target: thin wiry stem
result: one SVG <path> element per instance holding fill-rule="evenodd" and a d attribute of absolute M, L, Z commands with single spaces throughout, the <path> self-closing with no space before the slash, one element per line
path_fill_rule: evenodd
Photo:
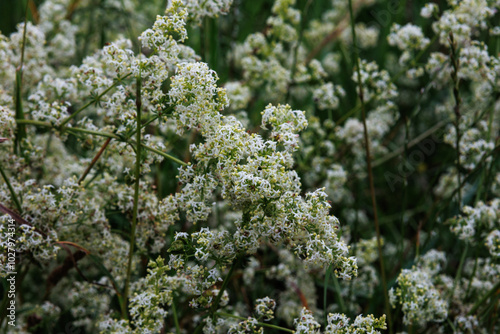
<path fill-rule="evenodd" d="M 344 313 L 346 312 L 346 309 L 344 299 L 341 294 L 341 289 L 338 278 L 333 275 L 332 278 L 332 280 L 334 284 L 334 288 L 336 292 L 340 310 L 343 314 Z"/>
<path fill-rule="evenodd" d="M 118 139 L 120 138 L 116 135 L 112 133 L 97 131 L 80 128 L 75 128 L 72 127 L 64 129 L 69 132 L 83 133 L 93 135 L 110 138 Z"/>
<path fill-rule="evenodd" d="M 404 244 L 406 228 L 405 216 L 405 212 L 407 208 L 408 196 L 408 175 L 405 173 L 403 177 L 404 178 L 403 185 L 404 189 L 403 190 L 403 195 L 402 208 L 400 216 L 400 226 L 401 236 L 400 241 L 398 246 L 399 250 L 398 249 L 400 259 L 399 260 L 402 264 L 404 260 Z M 409 125 L 410 121 L 407 115 L 402 115 L 405 126 L 405 137 L 404 141 L 402 158 L 407 161 L 409 154 L 409 139 L 410 133 Z"/>
<path fill-rule="evenodd" d="M 327 307 L 327 294 L 329 277 L 331 270 L 331 266 L 332 265 L 328 266 L 325 273 L 324 284 L 323 298 L 324 316 L 324 322 L 326 325 L 327 321 L 327 315 L 326 311 Z"/>
<path fill-rule="evenodd" d="M 449 298 L 450 304 L 452 300 L 456 289 L 456 287 L 460 281 L 463 267 L 468 250 L 468 246 L 469 246 L 468 242 L 467 242 L 464 250 L 463 250 L 459 265 L 453 284 L 452 288 L 450 292 Z"/>
<path fill-rule="evenodd" d="M 131 75 L 133 73 L 129 73 L 124 76 L 120 78 L 117 78 L 113 84 L 95 98 L 90 101 L 73 113 L 61 123 L 60 127 L 63 128 L 67 123 L 81 112 L 87 108 L 94 103 L 98 102 L 102 97 L 112 89 L 115 87 L 125 79 Z"/>
<path fill-rule="evenodd" d="M 37 25 L 39 24 L 40 16 L 37 9 L 35 2 L 32 0 L 28 0 L 28 6 L 30 10 L 31 14 L 31 17 L 34 23 Z"/>
<path fill-rule="evenodd" d="M 99 136 L 103 137 L 116 139 L 119 141 L 128 143 L 136 145 L 136 141 L 125 139 L 115 134 L 107 132 L 90 130 L 81 128 L 73 127 L 64 127 L 63 130 L 70 132 L 82 133 Z M 141 146 L 147 150 L 155 153 L 160 155 L 181 165 L 188 165 L 179 159 L 159 150 L 141 143 Z M 21 124 L 27 124 L 46 127 L 51 128 L 57 128 L 51 124 L 51 123 L 33 120 L 23 120 L 17 119 L 16 121 Z M 148 123 L 142 126 L 143 129 Z"/>
<path fill-rule="evenodd" d="M 481 305 L 484 304 L 485 301 L 493 295 L 497 293 L 499 293 L 500 287 L 500 279 L 491 290 L 487 293 L 479 300 L 478 300 L 470 310 L 468 313 L 468 315 L 470 315 L 474 314 Z"/>
<path fill-rule="evenodd" d="M 15 106 L 16 118 L 20 119 L 24 119 L 24 113 L 22 103 L 22 84 L 23 70 L 25 51 L 27 29 L 28 9 L 28 1 L 25 8 L 25 13 L 22 42 L 20 63 L 16 70 L 15 95 Z M 20 144 L 21 145 L 22 139 L 26 138 L 26 127 L 22 124 L 16 123 L 16 134 L 14 142 L 14 151 L 17 155 L 20 151 L 22 155 Z"/>
<path fill-rule="evenodd" d="M 301 14 L 299 33 L 298 39 L 294 49 L 293 58 L 293 62 L 291 70 L 291 74 L 290 79 L 292 84 L 293 83 L 297 68 L 298 52 L 301 42 L 302 44 L 305 22 L 305 17 L 307 16 L 308 10 L 312 2 L 312 0 L 308 0 Z M 290 96 L 290 86 L 287 91 L 286 98 L 285 100 L 288 101 Z"/>
<path fill-rule="evenodd" d="M 453 37 L 453 33 L 450 31 L 449 38 L 449 42 L 451 50 L 451 55 L 450 55 L 453 71 L 451 74 L 452 80 L 454 84 L 453 89 L 453 93 L 455 100 L 455 105 L 454 109 L 455 117 L 456 145 L 457 159 L 456 163 L 457 173 L 457 181 L 459 185 L 461 184 L 460 167 L 460 129 L 459 125 L 461 116 L 460 111 L 461 98 L 460 98 L 458 73 L 459 67 L 459 60 L 457 54 L 457 44 Z M 462 193 L 459 187 L 458 196 L 458 209 L 461 210 L 462 200 Z"/>
<path fill-rule="evenodd" d="M 141 78 L 139 74 L 137 78 L 136 91 L 136 106 L 137 110 L 136 125 L 137 129 L 136 134 L 136 152 L 135 177 L 133 211 L 132 222 L 130 234 L 130 242 L 127 269 L 123 297 L 122 318 L 128 319 L 128 315 L 126 309 L 128 299 L 130 280 L 132 266 L 136 232 L 138 209 L 140 178 L 141 156 L 141 128 L 142 130 L 141 123 L 142 106 L 141 95 Z"/>
<path fill-rule="evenodd" d="M 174 321 L 176 329 L 176 334 L 181 334 L 181 329 L 179 324 L 177 312 L 175 304 L 175 299 L 172 303 L 171 307 L 172 307 Z"/>
<path fill-rule="evenodd" d="M 11 193 L 11 197 L 19 212 L 20 213 L 22 213 L 22 208 L 17 196 L 7 176 L 3 170 L 1 166 L 0 167 L 0 173 L 6 183 L 10 193 Z"/>
<path fill-rule="evenodd" d="M 412 140 L 408 142 L 406 149 L 409 149 L 418 144 L 424 139 L 432 135 L 437 131 L 450 122 L 451 121 L 441 121 L 435 125 Z M 379 159 L 373 162 L 372 167 L 376 167 L 397 156 L 405 152 L 405 144 L 403 146 L 390 153 Z"/>
<path fill-rule="evenodd" d="M 154 148 L 141 143 L 141 146 L 146 149 L 152 152 L 156 153 L 173 161 L 181 165 L 185 166 L 188 164 L 166 153 L 161 151 Z"/>
<path fill-rule="evenodd" d="M 475 259 L 473 269 L 471 274 L 469 280 L 465 295 L 465 300 L 467 300 L 469 295 L 470 290 L 472 285 L 473 278 L 475 277 L 478 265 L 479 254 L 478 249 L 479 248 L 475 248 Z"/>
<path fill-rule="evenodd" d="M 231 266 L 229 271 L 223 282 L 218 294 L 210 310 L 212 314 L 215 314 L 219 306 L 220 301 L 225 290 L 234 271 L 234 270 L 239 264 L 242 258 L 243 257 L 237 257 L 239 258 L 235 259 Z"/>
<path fill-rule="evenodd" d="M 103 145 L 91 162 L 82 175 L 78 181 L 78 184 L 81 184 L 85 179 L 88 174 L 93 167 L 104 151 L 110 142 L 112 138 L 108 138 Z"/>
<path fill-rule="evenodd" d="M 384 260 L 382 250 L 382 243 L 377 211 L 377 207 L 375 193 L 373 173 L 371 163 L 370 142 L 367 129 L 366 119 L 366 115 L 361 75 L 360 64 L 356 39 L 354 16 L 353 11 L 352 0 L 349 0 L 349 9 L 351 25 L 351 30 L 353 41 L 353 46 L 354 50 L 353 55 L 357 73 L 359 96 L 361 106 L 364 136 L 364 143 L 366 155 L 367 168 L 369 181 L 371 199 L 372 203 L 376 233 L 381 276 L 382 280 L 382 285 L 384 296 L 385 308 L 388 324 L 389 333 L 393 333 L 391 313 L 391 309 L 389 303 L 389 299 L 386 278 Z"/>
<path fill-rule="evenodd" d="M 259 322 L 257 322 L 257 325 L 260 326 L 274 329 L 287 332 L 290 333 L 296 333 L 293 330 L 275 325 Z M 218 312 L 215 314 L 224 317 L 228 317 L 241 320 L 248 320 L 248 318 L 246 318 L 227 313 L 223 312 Z"/>
<path fill-rule="evenodd" d="M 210 308 L 210 315 L 213 317 L 218 314 L 221 315 L 221 313 L 217 313 L 218 307 L 219 309 L 219 304 L 223 294 L 232 276 L 235 269 L 239 264 L 241 261 L 243 257 L 242 256 L 238 256 L 233 262 L 230 268 L 228 273 L 224 279 L 221 287 L 215 299 L 215 300 Z M 194 334 L 196 334 L 201 333 L 204 327 L 205 323 L 202 321 L 196 328 L 194 332 Z"/>

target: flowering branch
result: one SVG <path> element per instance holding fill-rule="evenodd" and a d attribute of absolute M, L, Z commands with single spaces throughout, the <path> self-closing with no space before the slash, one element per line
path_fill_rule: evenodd
<path fill-rule="evenodd" d="M 107 132 L 90 130 L 76 127 L 64 127 L 64 131 L 82 133 L 104 137 L 109 138 L 116 139 L 120 141 L 136 145 L 138 144 L 135 141 L 126 139 L 122 137 L 112 133 Z M 141 147 L 160 155 L 177 163 L 181 165 L 188 165 L 179 159 L 159 150 L 141 143 L 140 142 Z M 42 126 L 57 129 L 59 128 L 51 124 L 51 123 L 33 120 L 27 120 L 15 119 L 18 123 L 34 125 L 38 126 Z M 150 123 L 145 123 L 141 128 L 142 128 Z"/>
<path fill-rule="evenodd" d="M 69 117 L 62 121 L 62 122 L 60 126 L 62 129 L 67 123 L 81 112 L 87 108 L 91 105 L 98 102 L 101 98 L 125 79 L 131 75 L 133 73 L 129 73 L 121 77 L 117 78 L 111 86 L 109 87 L 96 97 L 92 99 L 83 106 L 69 116 Z"/>

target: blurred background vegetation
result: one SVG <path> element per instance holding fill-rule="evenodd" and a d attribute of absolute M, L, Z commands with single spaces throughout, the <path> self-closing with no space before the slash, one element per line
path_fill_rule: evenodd
<path fill-rule="evenodd" d="M 416 253 L 438 247 L 449 250 L 450 267 L 457 266 L 462 252 L 448 226 L 436 226 L 440 218 L 450 217 L 458 213 L 458 207 L 450 201 L 440 202 L 431 194 L 439 178 L 454 162 L 456 152 L 448 145 L 435 141 L 436 150 L 425 158 L 403 182 L 398 182 L 394 189 L 389 189 L 385 175 L 389 172 L 399 176 L 404 157 L 383 161 L 374 167 L 375 184 L 382 234 L 386 240 L 400 246 L 397 258 L 388 259 L 388 286 L 393 286 L 400 269 L 411 267 Z M 234 80 L 239 80 L 241 76 L 228 57 L 234 45 L 243 42 L 248 35 L 266 29 L 266 20 L 271 15 L 272 0 L 235 0 L 230 14 L 216 18 L 205 18 L 200 25 L 190 27 L 186 44 L 192 47 L 219 75 L 221 84 Z M 78 0 L 72 0 L 75 5 L 71 15 L 85 28 L 79 37 L 74 64 L 79 64 L 83 58 L 113 40 L 119 33 L 135 40 L 140 32 L 152 25 L 157 14 L 162 14 L 167 1 L 135 1 L 137 12 L 117 11 L 106 6 L 107 0 L 91 0 L 81 7 Z M 430 21 L 419 17 L 420 9 L 426 1 L 378 1 L 375 5 L 365 8 L 358 13 L 356 20 L 380 28 L 379 39 L 374 47 L 360 50 L 360 57 L 369 61 L 376 61 L 381 68 L 388 69 L 393 77 L 397 74 L 397 50 L 388 45 L 387 36 L 393 23 L 403 24 L 411 22 L 421 27 L 427 36 L 433 36 Z M 401 134 L 404 130 L 406 120 L 410 120 L 408 131 L 412 133 L 423 133 L 428 125 L 438 123 L 432 108 L 451 98 L 451 90 L 432 90 L 429 86 L 430 79 L 427 75 L 417 80 L 409 81 L 402 77 L 396 81 L 400 96 L 398 103 L 398 121 L 385 139 L 385 144 L 391 152 L 401 148 Z M 290 103 L 293 108 L 305 110 L 323 121 L 330 118 L 336 123 L 345 120 L 345 115 L 360 116 L 360 111 L 352 112 L 358 101 L 355 85 L 352 79 L 352 50 L 339 41 L 332 41 L 315 56 L 319 59 L 332 50 L 340 53 L 340 71 L 332 81 L 344 88 L 346 95 L 341 101 L 339 108 L 331 113 L 315 109 L 312 96 L 305 100 L 296 101 L 293 96 L 280 103 Z M 0 31 L 6 36 L 16 30 L 16 25 L 24 20 L 26 7 L 28 20 L 37 22 L 37 9 L 44 0 L 0 0 Z M 372 214 L 371 203 L 366 178 L 348 170 L 349 176 L 347 187 L 355 194 L 354 208 Z M 158 180 L 159 197 L 164 197 L 177 189 L 177 183 L 173 175 L 177 166 L 169 161 L 165 161 L 153 172 Z M 464 196 L 464 203 L 473 202 L 480 189 L 494 173 L 480 169 L 470 175 L 469 180 L 473 186 Z M 253 126 L 259 125 L 260 112 L 269 101 L 266 96 L 257 94 L 251 102 L 247 111 Z M 332 1 L 316 0 L 311 2 L 304 20 L 304 26 L 315 19 L 319 19 Z M 381 288 L 364 306 L 363 313 L 379 313 L 384 301 Z M 355 223 L 351 228 L 353 240 L 368 239 L 373 236 L 373 230 L 358 229 Z M 494 54 L 498 54 L 499 40 L 485 32 L 481 38 Z M 110 213 L 109 218 L 117 229 L 125 229 L 127 219 L 118 214 Z M 298 159 L 297 172 L 302 176 L 311 170 L 310 161 Z M 254 284 L 271 289 L 281 289 L 280 281 L 266 287 L 264 275 L 258 275 Z M 423 227 L 430 237 L 436 230 L 441 234 L 440 238 L 427 237 L 420 246 L 419 238 Z M 424 54 L 421 63 L 425 62 L 426 56 L 433 51 L 449 52 L 435 43 Z M 183 156 L 186 146 L 184 142 L 173 147 L 176 156 Z M 348 220 L 341 209 L 334 206 L 333 212 L 342 221 Z M 330 286 L 328 292 L 328 298 L 333 301 L 338 297 L 335 288 Z M 297 0 L 296 8 L 304 10 L 309 0 Z M 404 250 L 401 244 L 405 238 L 411 243 Z M 435 1 L 442 8 L 446 8 L 446 1 Z M 254 288 L 250 297 L 254 299 L 259 296 Z M 343 159 L 345 155 L 340 152 L 334 159 Z M 410 155 L 416 147 L 403 154 Z M 395 322 L 401 321 L 395 315 Z M 498 168 L 492 164 L 491 169 Z"/>

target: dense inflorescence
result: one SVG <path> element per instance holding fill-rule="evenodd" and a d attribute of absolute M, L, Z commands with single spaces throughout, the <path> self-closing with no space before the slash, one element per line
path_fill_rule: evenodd
<path fill-rule="evenodd" d="M 297 333 L 491 333 L 500 331 L 498 316 L 500 261 L 499 85 L 500 81 L 498 2 L 481 0 L 441 1 L 420 5 L 408 2 L 396 4 L 366 0 L 316 2 L 289 0 L 260 1 L 256 4 L 230 0 L 177 0 L 165 1 L 47 0 L 26 5 L 31 13 L 9 33 L 0 34 L 0 264 L 1 291 L 0 329 L 10 333 L 240 333 L 288 332 Z M 9 320 L 7 305 L 16 304 L 16 321 Z M 7 289 L 15 276 L 15 295 Z"/>

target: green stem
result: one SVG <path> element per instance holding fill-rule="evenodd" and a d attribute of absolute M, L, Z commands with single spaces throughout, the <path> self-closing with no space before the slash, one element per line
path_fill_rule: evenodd
<path fill-rule="evenodd" d="M 325 273 L 324 285 L 323 296 L 324 314 L 324 323 L 326 327 L 327 319 L 327 297 L 328 283 L 329 277 L 331 270 L 331 264 L 327 269 Z"/>
<path fill-rule="evenodd" d="M 298 39 L 294 49 L 293 60 L 291 71 L 290 82 L 293 83 L 297 68 L 298 52 L 298 50 L 303 39 L 303 34 L 305 26 L 306 17 L 308 12 L 308 10 L 312 2 L 312 0 L 308 0 L 304 7 L 304 8 L 301 14 L 299 33 Z M 286 97 L 285 101 L 288 101 L 290 97 L 290 86 L 287 91 Z"/>
<path fill-rule="evenodd" d="M 453 71 L 451 74 L 453 83 L 454 83 L 453 90 L 453 94 L 455 99 L 455 103 L 454 110 L 456 120 L 455 121 L 456 143 L 457 163 L 456 161 L 457 175 L 457 180 L 458 184 L 461 184 L 460 167 L 460 130 L 459 125 L 461 116 L 460 111 L 461 97 L 460 99 L 459 82 L 458 74 L 459 68 L 459 62 L 457 52 L 457 44 L 453 37 L 453 33 L 450 32 L 449 39 L 450 46 L 451 50 L 451 60 Z M 462 193 L 459 187 L 458 196 L 458 210 L 461 210 L 462 202 Z"/>
<path fill-rule="evenodd" d="M 399 246 L 399 251 L 400 263 L 403 263 L 404 251 L 405 225 L 405 213 L 407 205 L 408 191 L 408 177 L 406 172 L 404 175 L 404 183 L 402 207 L 400 221 L 401 236 Z M 405 138 L 403 148 L 403 155 L 402 157 L 405 162 L 408 158 L 409 144 L 409 121 L 405 114 L 404 116 L 405 130 Z"/>
<path fill-rule="evenodd" d="M 137 145 L 136 141 L 131 141 L 125 140 L 119 136 L 113 133 L 97 131 L 80 128 L 74 127 L 65 127 L 64 129 L 65 131 L 74 132 L 84 133 L 103 137 L 116 139 L 122 142 L 125 142 Z M 151 147 L 141 143 L 140 146 L 150 151 L 160 155 L 177 163 L 181 165 L 188 165 L 183 161 L 157 149 Z M 21 120 L 17 119 L 16 121 L 20 123 L 47 127 L 51 128 L 55 128 L 51 123 L 33 120 Z M 143 125 L 141 129 L 144 127 Z"/>
<path fill-rule="evenodd" d="M 135 53 L 136 52 L 140 52 L 140 47 L 138 40 L 134 31 L 133 25 L 131 23 L 129 18 L 130 14 L 125 10 L 126 8 L 124 2 L 124 0 L 120 0 L 123 10 L 123 14 L 122 16 L 124 19 L 130 39 L 133 45 Z"/>
<path fill-rule="evenodd" d="M 14 95 L 15 97 L 15 104 L 16 118 L 24 119 L 24 113 L 22 105 L 22 84 L 23 68 L 25 52 L 26 39 L 28 15 L 28 0 L 25 7 L 25 15 L 24 22 L 22 43 L 21 50 L 21 57 L 19 66 L 16 68 L 15 89 Z M 16 123 L 16 134 L 14 142 L 14 151 L 16 154 L 22 151 L 20 146 L 23 139 L 26 138 L 26 130 L 24 125 L 19 125 L 19 123 Z"/>
<path fill-rule="evenodd" d="M 457 332 L 457 331 L 454 325 L 450 319 L 451 318 L 447 318 L 447 321 L 451 328 L 454 334 L 455 333 Z"/>
<path fill-rule="evenodd" d="M 492 289 L 484 296 L 477 302 L 476 302 L 472 308 L 468 313 L 468 315 L 471 315 L 476 312 L 477 309 L 489 298 L 494 294 L 500 289 L 500 281 L 498 281 Z"/>
<path fill-rule="evenodd" d="M 20 67 L 16 72 L 15 98 L 16 119 L 24 119 L 24 113 L 22 105 L 22 71 Z M 21 148 L 21 143 L 23 139 L 27 137 L 26 129 L 25 125 L 16 121 L 16 133 L 14 141 L 14 152 L 17 154 L 22 153 Z"/>
<path fill-rule="evenodd" d="M 0 167 L 0 173 L 2 176 L 7 185 L 11 194 L 12 199 L 17 208 L 20 214 L 21 212 L 22 214 L 22 209 L 21 205 L 13 188 L 8 178 L 3 170 L 1 166 Z"/>
<path fill-rule="evenodd" d="M 210 308 L 210 313 L 213 317 L 217 314 L 216 312 L 219 306 L 220 301 L 225 290 L 233 273 L 235 268 L 238 266 L 241 261 L 243 257 L 241 256 L 237 256 L 237 257 L 233 262 L 230 268 L 228 273 L 224 279 L 224 280 L 217 296 L 214 302 Z M 205 324 L 203 321 L 195 328 L 194 334 L 197 334 L 202 332 Z"/>
<path fill-rule="evenodd" d="M 344 300 L 341 294 L 341 290 L 339 282 L 337 278 L 338 277 L 333 276 L 333 280 L 334 286 L 339 304 L 340 310 L 342 313 L 346 313 L 347 310 L 346 309 L 345 305 Z M 325 311 L 326 313 L 326 310 Z"/>
<path fill-rule="evenodd" d="M 210 309 L 210 311 L 213 315 L 217 311 L 221 299 L 223 294 L 236 267 L 238 266 L 242 259 L 242 256 L 238 256 L 232 264 L 229 271 L 224 280 L 217 296 L 215 300 Z"/>
<path fill-rule="evenodd" d="M 49 127 L 53 127 L 53 125 L 51 123 L 40 121 L 24 119 L 16 119 L 16 123 L 21 124 L 26 124 L 40 126 Z"/>
<path fill-rule="evenodd" d="M 135 175 L 134 196 L 133 211 L 132 224 L 130 234 L 130 242 L 127 267 L 126 278 L 123 296 L 123 303 L 126 307 L 128 298 L 133 256 L 135 242 L 138 208 L 139 194 L 140 178 L 141 156 L 141 113 L 142 109 L 141 92 L 141 78 L 139 74 L 137 78 L 136 91 L 136 100 L 137 116 L 136 120 L 137 124 L 136 139 L 136 152 Z M 128 319 L 128 314 L 122 312 L 122 318 Z"/>
<path fill-rule="evenodd" d="M 62 130 L 66 131 L 70 131 L 84 133 L 98 136 L 112 138 L 116 139 L 120 139 L 120 137 L 116 135 L 111 133 L 91 130 L 75 127 L 61 127 Z M 57 127 L 50 123 L 41 121 L 24 119 L 16 119 L 16 122 L 22 124 L 27 124 L 36 126 L 40 126 L 57 129 Z"/>
<path fill-rule="evenodd" d="M 72 132 L 83 133 L 93 135 L 110 138 L 117 139 L 119 139 L 119 136 L 116 135 L 111 133 L 91 130 L 81 128 L 77 128 L 69 127 L 70 128 L 65 128 L 66 131 Z"/>
<path fill-rule="evenodd" d="M 124 76 L 120 78 L 117 78 L 113 84 L 95 98 L 91 100 L 79 109 L 72 114 L 61 123 L 60 127 L 63 128 L 67 123 L 81 112 L 87 108 L 94 103 L 100 100 L 101 97 L 103 96 L 116 86 L 123 80 L 130 76 L 133 73 L 129 73 Z"/>
<path fill-rule="evenodd" d="M 141 143 L 141 146 L 146 149 L 150 151 L 158 154 L 175 162 L 181 165 L 185 166 L 189 165 L 188 164 L 166 153 L 156 149 L 149 146 L 147 146 Z"/>
<path fill-rule="evenodd" d="M 378 218 L 377 207 L 375 195 L 375 191 L 373 173 L 371 164 L 370 141 L 368 134 L 366 120 L 366 115 L 363 91 L 361 79 L 361 75 L 360 64 L 356 39 L 354 16 L 353 11 L 352 0 L 349 0 L 349 8 L 351 28 L 354 50 L 353 54 L 355 58 L 353 62 L 356 66 L 359 93 L 359 97 L 361 105 L 364 135 L 365 142 L 364 143 L 366 155 L 367 168 L 370 188 L 370 192 L 373 210 L 375 228 L 376 232 L 377 244 L 382 282 L 383 294 L 384 294 L 385 308 L 387 318 L 389 333 L 393 334 L 391 311 L 389 300 L 386 278 L 384 260 L 382 250 L 382 245 L 380 229 Z"/>
<path fill-rule="evenodd" d="M 357 112 L 360 111 L 361 107 L 361 105 L 356 105 L 356 106 L 342 116 L 339 120 L 335 122 L 335 125 L 339 125 L 344 122 L 347 118 L 351 116 Z"/>
<path fill-rule="evenodd" d="M 466 292 L 465 297 L 466 301 L 469 295 L 472 284 L 473 279 L 476 273 L 478 264 L 478 260 L 479 256 L 478 255 L 478 251 L 476 247 L 475 252 L 475 261 L 471 276 L 470 276 L 467 289 Z"/>
<path fill-rule="evenodd" d="M 452 289 L 450 293 L 449 297 L 450 303 L 452 299 L 453 298 L 456 287 L 460 280 L 462 271 L 466 256 L 468 251 L 469 243 L 467 242 L 464 249 L 460 260 L 458 269 L 453 284 Z"/>
<path fill-rule="evenodd" d="M 445 120 L 439 122 L 432 127 L 415 138 L 406 144 L 392 152 L 377 160 L 373 162 L 372 167 L 376 167 L 397 156 L 405 152 L 405 145 L 407 150 L 420 143 L 424 139 L 433 134 L 440 129 L 451 122 L 446 120 Z"/>
<path fill-rule="evenodd" d="M 176 334 L 180 334 L 181 332 L 180 326 L 179 324 L 177 312 L 175 304 L 175 299 L 172 303 L 172 308 L 174 321 L 176 329 Z"/>
<path fill-rule="evenodd" d="M 155 116 L 153 117 L 147 121 L 142 125 L 141 126 L 142 129 L 146 127 L 157 119 L 158 119 L 158 116 Z M 130 137 L 136 132 L 132 131 L 131 132 L 124 136 L 124 137 L 126 140 L 130 139 Z"/>
<path fill-rule="evenodd" d="M 440 34 L 436 34 L 432 39 L 427 45 L 426 47 L 421 50 L 420 51 L 411 62 L 411 63 L 395 75 L 391 80 L 391 82 L 396 82 L 402 74 L 403 74 L 410 68 L 416 66 L 417 62 L 423 55 L 434 43 L 438 38 Z"/>
<path fill-rule="evenodd" d="M 260 322 L 257 322 L 257 325 L 283 331 L 290 333 L 294 333 L 296 332 L 290 329 L 274 325 Z M 215 314 L 224 317 L 228 317 L 241 320 L 248 320 L 248 318 L 246 318 L 238 316 L 223 312 L 218 312 Z"/>

